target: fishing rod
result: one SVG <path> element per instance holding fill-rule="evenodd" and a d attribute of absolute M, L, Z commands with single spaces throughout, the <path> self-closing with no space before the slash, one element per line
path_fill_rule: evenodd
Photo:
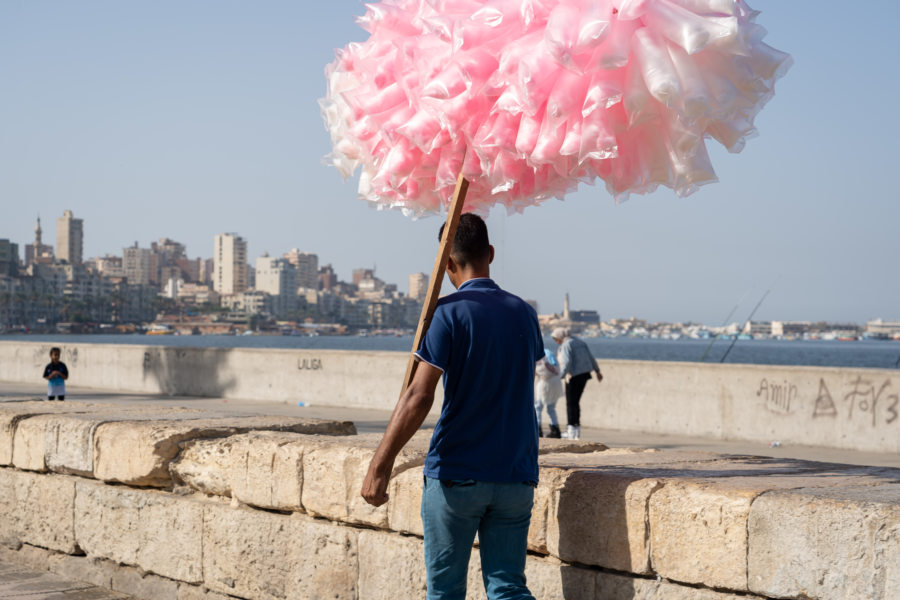
<path fill-rule="evenodd" d="M 734 306 L 729 314 L 724 319 L 721 327 L 725 327 L 731 318 L 737 310 L 743 301 L 747 294 L 745 291 L 745 294 L 739 299 L 738 303 Z M 712 336 L 710 342 L 701 358 L 701 362 L 705 362 L 708 355 L 718 336 Z"/>
<path fill-rule="evenodd" d="M 751 323 L 753 317 L 773 288 L 777 282 L 777 277 L 776 279 L 763 295 L 748 317 L 741 331 L 746 328 L 749 323 Z M 729 347 L 721 358 L 720 363 L 723 363 L 738 340 L 740 332 L 735 334 Z"/>

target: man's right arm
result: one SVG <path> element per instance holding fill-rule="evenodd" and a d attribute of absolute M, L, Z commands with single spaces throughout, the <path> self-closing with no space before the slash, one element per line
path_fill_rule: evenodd
<path fill-rule="evenodd" d="M 419 361 L 412 381 L 400 398 L 394 410 L 384 436 L 371 461 L 360 493 L 368 503 L 374 506 L 379 506 L 388 501 L 387 488 L 397 454 L 421 426 L 433 405 L 436 386 L 443 372 L 436 367 L 423 361 Z"/>

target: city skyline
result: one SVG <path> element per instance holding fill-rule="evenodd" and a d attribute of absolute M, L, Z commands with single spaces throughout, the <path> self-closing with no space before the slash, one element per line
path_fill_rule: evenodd
<path fill-rule="evenodd" d="M 254 258 L 246 252 L 250 242 L 235 232 L 223 232 L 213 236 L 214 246 L 213 256 L 198 255 L 188 261 L 209 262 L 213 265 L 207 279 L 200 277 L 190 282 L 204 285 L 221 296 L 238 295 L 247 291 L 263 292 L 279 297 L 291 286 L 284 283 L 291 280 L 294 288 L 321 289 L 318 285 L 314 287 L 310 282 L 318 279 L 323 271 L 318 269 L 319 255 L 315 252 L 302 252 L 296 247 L 284 252 L 271 254 L 267 251 Z M 150 243 L 151 248 L 141 248 L 138 241 L 122 250 L 121 256 L 110 252 L 85 258 L 82 263 L 93 263 L 95 269 L 105 260 L 119 258 L 122 264 L 122 273 L 129 282 L 145 285 L 153 283 L 147 272 L 157 260 L 156 250 L 163 244 L 177 247 L 175 254 L 187 259 L 188 255 L 187 246 L 167 237 L 161 237 Z M 655 323 L 694 323 L 709 327 L 748 326 L 752 322 L 857 324 L 861 325 L 881 320 L 890 321 L 894 319 L 873 316 L 857 321 L 850 320 L 755 318 L 756 310 L 743 317 L 738 313 L 739 303 L 722 323 L 680 319 L 668 320 L 646 319 L 636 314 L 606 314 L 595 307 L 580 306 L 572 312 L 596 312 L 599 320 L 606 321 L 637 320 Z M 406 296 L 422 302 L 430 275 L 422 272 L 408 274 L 404 280 L 408 283 Z M 227 292 L 221 281 L 223 275 L 227 278 L 235 277 L 233 269 L 240 264 L 235 258 L 243 258 L 245 268 L 253 272 L 252 279 L 256 284 L 250 284 L 248 279 L 236 288 L 229 282 Z M 535 304 L 539 313 L 546 316 L 558 315 L 567 320 L 569 308 L 569 291 L 563 291 L 559 308 L 545 308 L 534 298 L 523 298 Z M 351 277 L 336 279 L 357 286 L 362 278 L 379 279 L 376 267 L 370 268 L 356 266 L 351 271 Z M 216 255 L 223 242 L 229 246 L 225 268 L 216 265 Z M 28 261 L 21 256 L 21 249 L 25 247 L 19 240 L 7 240 L 19 248 L 19 257 L 24 267 Z M 73 219 L 73 211 L 67 209 L 56 225 L 60 228 L 66 219 Z M 296 272 L 286 281 L 284 270 L 280 265 L 293 267 Z M 336 275 L 331 263 L 323 261 L 321 266 L 330 273 Z M 35 231 L 35 242 L 40 242 L 41 229 L 39 221 Z M 402 290 L 396 281 L 384 279 L 383 283 Z M 163 290 L 167 286 L 163 277 L 154 283 Z M 264 270 L 265 284 L 261 284 L 260 269 Z M 767 290 L 758 303 L 762 305 L 770 290 Z M 316 274 L 308 273 L 311 263 Z M 53 245 L 44 245 L 53 254 Z M 58 234 L 57 239 L 65 239 L 64 234 Z M 232 247 L 236 245 L 241 248 L 236 252 Z M 80 228 L 84 220 L 77 219 Z M 443 293 L 447 293 L 446 279 Z M 251 277 L 248 272 L 243 278 Z"/>
<path fill-rule="evenodd" d="M 315 102 L 325 94 L 324 68 L 337 48 L 367 35 L 352 20 L 364 11 L 360 4 L 330 3 L 312 20 L 301 6 L 288 2 L 264 2 L 253 7 L 205 2 L 128 5 L 93 1 L 78 4 L 7 3 L 0 7 L 0 70 L 11 91 L 0 98 L 4 132 L 0 144 L 0 235 L 25 247 L 40 213 L 47 242 L 55 240 L 49 225 L 68 208 L 84 221 L 84 257 L 97 256 L 164 233 L 186 245 L 194 255 L 208 256 L 215 233 L 236 231 L 248 241 L 248 257 L 299 247 L 323 255 L 342 276 L 361 265 L 377 265 L 381 278 L 402 284 L 411 273 L 431 272 L 440 218 L 411 221 L 397 212 L 374 212 L 355 197 L 356 185 L 321 163 L 331 148 Z M 544 312 L 559 312 L 567 290 L 575 308 L 594 308 L 605 316 L 639 316 L 656 321 L 721 323 L 737 304 L 732 320 L 743 320 L 775 281 L 755 319 L 851 321 L 900 318 L 900 280 L 895 276 L 900 210 L 889 164 L 900 123 L 885 101 L 898 86 L 892 62 L 900 44 L 887 28 L 900 13 L 893 4 L 877 22 L 862 21 L 862 15 L 819 8 L 813 18 L 804 4 L 750 0 L 769 32 L 768 42 L 793 54 L 796 63 L 757 122 L 761 135 L 735 156 L 713 145 L 711 157 L 721 180 L 682 200 L 667 189 L 617 205 L 601 188 L 587 188 L 517 216 L 492 211 L 487 220 L 498 255 L 492 273 L 500 284 L 524 298 L 536 299 Z M 866 64 L 850 63 L 854 56 L 867 56 Z"/>

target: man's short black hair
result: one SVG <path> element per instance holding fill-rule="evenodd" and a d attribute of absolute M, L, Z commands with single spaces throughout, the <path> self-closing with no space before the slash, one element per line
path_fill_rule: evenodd
<path fill-rule="evenodd" d="M 57 353 L 61 354 L 61 349 L 58 347 L 52 347 L 50 350 L 49 354 L 52 356 L 53 353 Z"/>
<path fill-rule="evenodd" d="M 456 262 L 462 266 L 481 263 L 479 262 L 490 259 L 490 245 L 487 228 L 483 219 L 472 212 L 461 215 L 451 250 L 451 254 Z M 446 223 L 441 226 L 438 236 L 440 241 Z"/>

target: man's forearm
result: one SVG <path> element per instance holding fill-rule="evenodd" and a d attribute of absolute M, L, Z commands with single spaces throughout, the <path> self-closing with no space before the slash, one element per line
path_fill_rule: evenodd
<path fill-rule="evenodd" d="M 383 439 L 376 452 L 372 462 L 375 469 L 389 476 L 389 472 L 397 455 L 403 447 L 421 426 L 430 411 L 434 398 L 433 390 L 429 392 L 419 386 L 411 385 L 400 399 L 392 415 Z"/>

